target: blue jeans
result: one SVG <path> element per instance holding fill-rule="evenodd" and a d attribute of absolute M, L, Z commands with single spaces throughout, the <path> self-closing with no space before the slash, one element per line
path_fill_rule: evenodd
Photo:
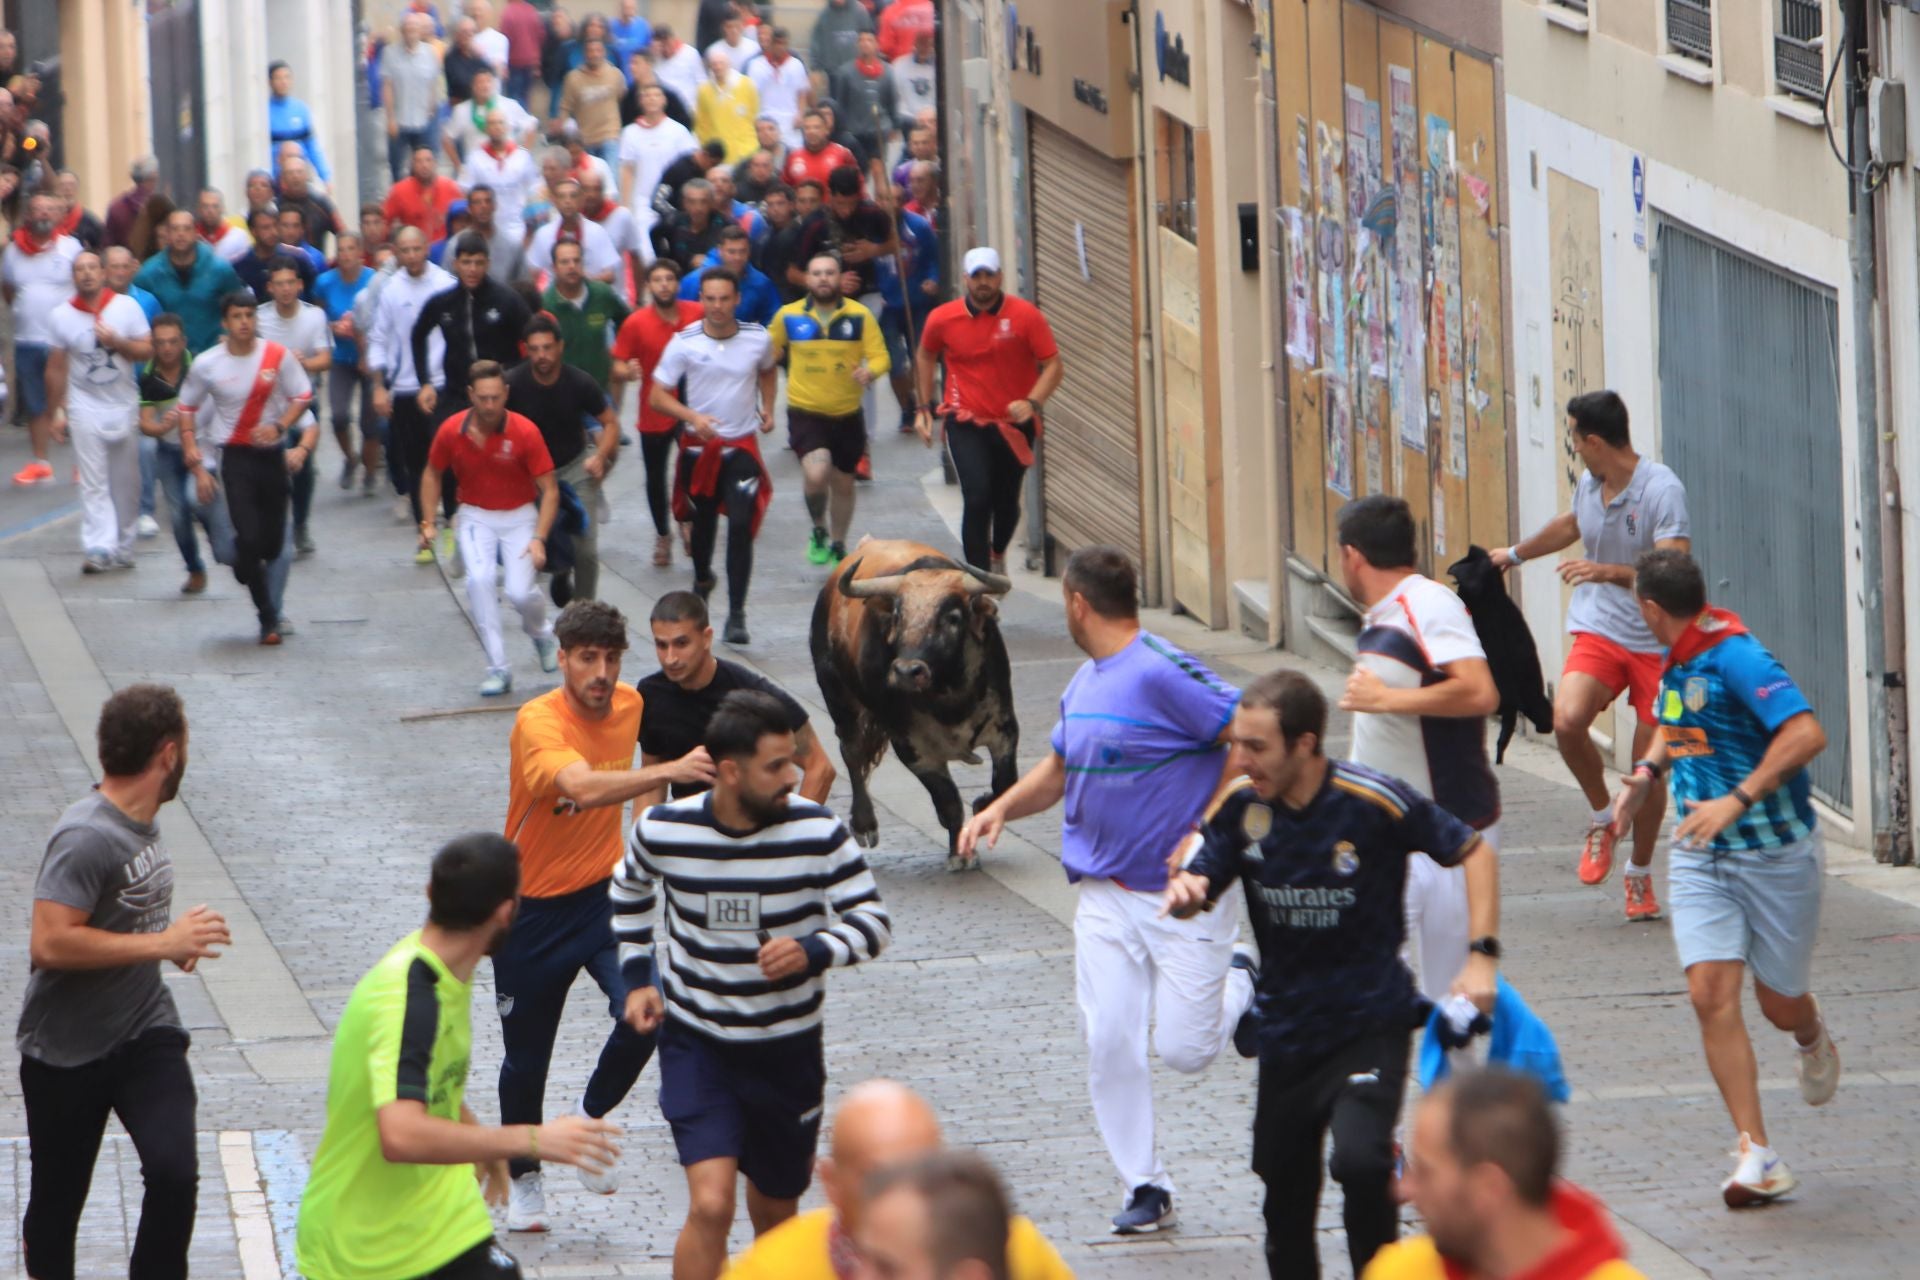
<path fill-rule="evenodd" d="M 412 152 L 422 147 L 430 149 L 438 160 L 441 154 L 439 145 L 440 123 L 436 117 L 423 127 L 412 129 L 403 127 L 387 141 L 392 181 L 397 182 L 409 172 Z"/>
<path fill-rule="evenodd" d="M 158 481 L 166 497 L 173 535 L 189 574 L 204 574 L 206 569 L 196 537 L 195 524 L 198 503 L 194 499 L 192 477 L 185 467 L 183 450 L 176 441 L 169 439 L 152 440 Z"/>
<path fill-rule="evenodd" d="M 207 572 L 197 540 L 195 524 L 206 533 L 215 563 L 231 566 L 236 558 L 236 536 L 223 489 L 217 486 L 212 502 L 199 504 L 191 474 L 187 471 L 180 446 L 172 440 L 158 440 L 159 478 L 169 506 L 173 533 L 189 573 Z M 290 511 L 287 534 L 283 539 L 279 556 L 267 566 L 267 588 L 277 615 L 280 611 L 295 551 Z"/>
<path fill-rule="evenodd" d="M 140 516 L 153 517 L 156 509 L 157 449 L 159 442 L 156 438 L 141 434 L 138 445 L 140 477 L 141 485 L 139 507 Z"/>
<path fill-rule="evenodd" d="M 530 111 L 529 95 L 537 73 L 537 67 L 510 67 L 506 78 L 505 89 L 506 96 Z"/>

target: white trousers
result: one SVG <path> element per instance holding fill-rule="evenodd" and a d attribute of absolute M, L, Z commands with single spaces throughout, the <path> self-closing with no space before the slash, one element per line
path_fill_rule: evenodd
<path fill-rule="evenodd" d="M 463 505 L 456 514 L 455 531 L 466 572 L 466 590 L 491 674 L 510 675 L 511 671 L 501 634 L 496 582 L 509 602 L 519 612 L 525 633 L 536 640 L 552 634 L 545 597 L 540 590 L 535 567 L 526 552 L 537 527 L 537 508 L 530 504 L 512 510 L 498 511 Z"/>
<path fill-rule="evenodd" d="M 1089 1052 L 1089 1086 L 1097 1127 L 1127 1190 L 1149 1183 L 1173 1190 L 1156 1148 L 1148 1052 L 1150 1019 L 1153 1051 L 1173 1070 L 1189 1074 L 1204 1069 L 1230 1042 L 1238 1020 L 1251 1004 L 1255 992 L 1249 974 L 1231 967 L 1241 892 L 1237 883 L 1225 892 L 1213 910 L 1185 920 L 1159 918 L 1161 894 L 1132 891 L 1103 878 L 1080 881 L 1075 923 L 1077 1000 L 1082 1034 Z"/>
<path fill-rule="evenodd" d="M 1442 867 L 1424 853 L 1416 853 L 1409 860 L 1404 896 L 1406 939 L 1401 955 L 1413 971 L 1421 994 L 1436 1003 L 1447 996 L 1467 957 L 1470 927 L 1464 869 Z M 1499 845 L 1499 827 L 1497 823 L 1478 833 L 1496 853 Z"/>
<path fill-rule="evenodd" d="M 140 507 L 139 434 L 128 424 L 105 428 L 76 417 L 69 417 L 69 435 L 78 471 L 81 508 L 81 543 L 86 554 L 107 558 L 131 554 Z"/>

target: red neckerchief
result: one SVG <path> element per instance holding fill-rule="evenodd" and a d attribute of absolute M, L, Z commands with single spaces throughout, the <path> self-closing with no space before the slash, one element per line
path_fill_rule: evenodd
<path fill-rule="evenodd" d="M 56 243 L 60 234 L 57 230 L 43 243 L 35 242 L 28 229 L 23 226 L 13 232 L 13 243 L 25 254 L 32 256 L 46 251 Z"/>
<path fill-rule="evenodd" d="M 583 176 L 592 171 L 592 162 L 594 158 L 591 153 L 583 152 L 580 161 L 568 171 L 577 177 Z"/>
<path fill-rule="evenodd" d="M 87 306 L 79 294 L 75 294 L 69 301 L 74 308 L 97 319 L 106 306 L 117 296 L 112 289 L 103 288 L 98 295 L 96 304 L 91 307 Z"/>
<path fill-rule="evenodd" d="M 55 229 L 54 234 L 56 239 L 61 236 L 72 235 L 79 225 L 85 212 L 83 207 L 76 203 Z"/>
<path fill-rule="evenodd" d="M 217 224 L 216 231 L 211 233 L 196 219 L 194 224 L 197 232 L 202 240 L 210 245 L 217 245 L 232 227 L 224 222 Z"/>
<path fill-rule="evenodd" d="M 580 215 L 575 215 L 573 222 L 573 228 L 569 228 L 567 219 L 563 218 L 557 223 L 555 241 L 556 245 L 560 243 L 581 243 L 583 239 Z"/>
<path fill-rule="evenodd" d="M 601 204 L 599 212 L 586 211 L 585 215 L 596 222 L 604 224 L 606 220 L 618 207 L 614 202 L 603 199 Z"/>
<path fill-rule="evenodd" d="M 1561 1244 L 1530 1268 L 1510 1276 L 1508 1280 L 1557 1280 L 1590 1275 L 1606 1264 L 1623 1257 L 1622 1246 L 1604 1208 L 1593 1196 L 1571 1183 L 1556 1180 L 1551 1189 L 1550 1206 L 1559 1224 L 1568 1234 Z M 1451 1259 L 1441 1258 L 1446 1280 L 1469 1280 L 1471 1273 L 1465 1266 Z"/>
<path fill-rule="evenodd" d="M 885 64 L 876 59 L 871 62 L 857 58 L 853 65 L 859 71 L 869 79 L 877 79 L 885 70 Z"/>
<path fill-rule="evenodd" d="M 516 144 L 509 140 L 505 145 L 503 150 L 496 151 L 493 143 L 490 139 L 482 148 L 496 163 L 503 162 L 516 148 Z"/>
<path fill-rule="evenodd" d="M 1749 632 L 1738 615 L 1729 610 L 1709 606 L 1670 646 L 1662 674 L 1696 657 L 1725 640 Z"/>
<path fill-rule="evenodd" d="M 829 1224 L 827 1246 L 829 1263 L 837 1280 L 851 1280 L 860 1270 L 859 1254 L 853 1241 L 841 1225 L 836 1215 Z"/>

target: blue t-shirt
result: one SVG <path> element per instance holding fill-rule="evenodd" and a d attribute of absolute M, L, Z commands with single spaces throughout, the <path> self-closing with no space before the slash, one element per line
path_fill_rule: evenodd
<path fill-rule="evenodd" d="M 1301 810 L 1262 801 L 1249 783 L 1231 793 L 1204 829 L 1204 843 L 1186 869 L 1209 880 L 1209 896 L 1216 897 L 1238 877 L 1244 880 L 1249 914 L 1261 955 L 1256 1006 L 1260 1014 L 1260 1057 L 1264 1063 L 1322 1057 L 1361 1035 L 1384 1030 L 1409 1030 L 1425 1019 L 1427 1008 L 1400 953 L 1404 935 L 1404 891 L 1408 857 L 1422 851 L 1444 866 L 1456 865 L 1478 840 L 1474 830 L 1398 779 L 1351 762 L 1333 761 L 1319 793 Z"/>
<path fill-rule="evenodd" d="M 1725 796 L 1758 766 L 1779 727 L 1811 706 L 1777 659 L 1750 634 L 1740 630 L 1714 642 L 1711 632 L 1736 624 L 1731 615 L 1711 610 L 1699 628 L 1708 632 L 1709 647 L 1695 653 L 1687 642 L 1698 637 L 1691 631 L 1676 642 L 1676 650 L 1690 653 L 1686 660 L 1672 662 L 1662 677 L 1657 713 L 1671 768 L 1671 791 L 1683 814 L 1686 802 L 1702 802 Z M 1774 848 L 1806 840 L 1817 828 L 1807 773 L 1803 767 L 1710 842 L 1712 851 L 1723 852 Z"/>
<path fill-rule="evenodd" d="M 127 292 L 140 306 L 149 323 L 163 312 L 163 307 L 153 293 L 137 284 L 129 284 Z"/>
<path fill-rule="evenodd" d="M 755 267 L 748 265 L 740 278 L 740 299 L 736 314 L 740 321 L 769 326 L 783 303 L 779 292 L 768 276 Z M 715 261 L 691 271 L 683 281 L 679 295 L 682 300 L 698 301 L 700 285 L 708 266 L 717 264 L 717 255 Z"/>
<path fill-rule="evenodd" d="M 356 279 L 350 283 L 344 279 L 337 268 L 327 270 L 317 278 L 314 288 L 316 302 L 324 309 L 330 323 L 350 315 L 359 296 L 372 282 L 377 273 L 370 267 L 363 265 Z M 359 347 L 354 339 L 335 336 L 332 360 L 336 366 L 357 366 L 360 359 Z"/>
<path fill-rule="evenodd" d="M 1219 740 L 1241 696 L 1196 659 L 1143 630 L 1125 648 L 1105 658 L 1083 663 L 1061 697 L 1061 718 L 1052 731 L 1051 746 L 1067 767 L 1061 861 L 1070 879 L 1109 877 L 1136 891 L 1158 892 L 1166 883 L 1165 860 L 1202 815 L 1219 782 L 1226 746 Z"/>
<path fill-rule="evenodd" d="M 616 18 L 608 20 L 608 32 L 616 49 L 609 50 L 609 60 L 624 71 L 629 70 L 633 53 L 650 47 L 652 40 L 652 28 L 647 19 L 636 15 L 633 19 Z"/>

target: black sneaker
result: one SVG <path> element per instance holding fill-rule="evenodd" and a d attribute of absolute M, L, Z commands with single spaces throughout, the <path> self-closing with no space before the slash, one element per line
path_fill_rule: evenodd
<path fill-rule="evenodd" d="M 1257 1009 L 1257 994 L 1256 999 L 1238 1019 L 1233 1034 L 1234 1047 L 1241 1057 L 1250 1059 L 1258 1057 L 1259 1047 L 1260 1019 Z M 1256 993 L 1258 989 L 1259 971 L 1253 948 L 1244 943 L 1234 946 L 1230 967 L 1246 971 Z"/>
<path fill-rule="evenodd" d="M 829 548 L 830 563 L 836 566 L 845 560 L 848 553 L 843 542 L 832 542 Z"/>
<path fill-rule="evenodd" d="M 750 636 L 744 620 L 744 613 L 729 614 L 725 625 L 723 638 L 726 643 L 733 646 L 747 646 L 750 642 Z"/>
<path fill-rule="evenodd" d="M 694 587 L 695 592 L 705 601 L 709 599 L 717 584 L 717 578 L 709 578 L 703 579 L 696 577 Z"/>
<path fill-rule="evenodd" d="M 1172 1226 L 1175 1218 L 1171 1195 L 1166 1189 L 1150 1184 L 1143 1184 L 1132 1191 L 1123 1210 L 1112 1218 L 1112 1227 L 1115 1234 L 1127 1235 L 1152 1233 Z"/>

